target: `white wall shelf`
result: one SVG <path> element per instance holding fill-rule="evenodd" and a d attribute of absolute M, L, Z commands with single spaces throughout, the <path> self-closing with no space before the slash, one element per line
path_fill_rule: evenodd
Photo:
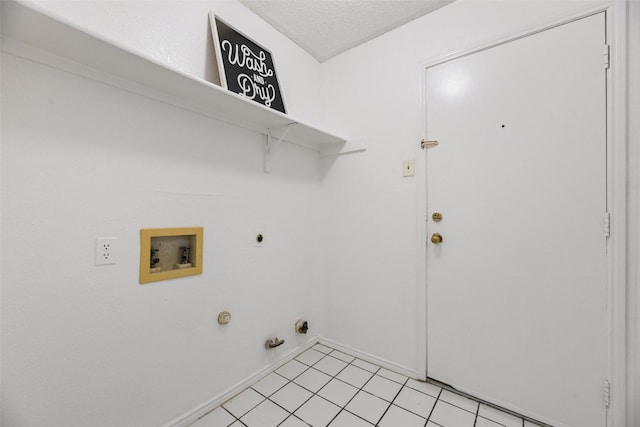
<path fill-rule="evenodd" d="M 1 12 L 2 50 L 8 53 L 27 58 L 137 93 L 247 129 L 277 138 L 282 138 L 284 130 L 289 130 L 283 140 L 313 149 L 322 153 L 342 148 L 347 140 L 319 129 L 302 121 L 232 93 L 215 84 L 192 76 L 134 52 L 124 47 L 81 29 L 23 3 L 12 1 L 2 1 Z"/>

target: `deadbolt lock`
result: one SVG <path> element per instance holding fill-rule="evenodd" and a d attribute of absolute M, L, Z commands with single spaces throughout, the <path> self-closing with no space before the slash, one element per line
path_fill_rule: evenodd
<path fill-rule="evenodd" d="M 443 217 L 441 213 L 437 212 L 435 212 L 432 214 L 432 218 L 434 222 L 439 222 L 441 221 Z"/>
<path fill-rule="evenodd" d="M 435 244 L 439 244 L 443 242 L 443 236 L 438 233 L 434 233 L 431 237 L 431 242 Z"/>

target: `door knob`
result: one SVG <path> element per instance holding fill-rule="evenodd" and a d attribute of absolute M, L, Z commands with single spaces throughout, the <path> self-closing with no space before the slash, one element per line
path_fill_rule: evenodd
<path fill-rule="evenodd" d="M 435 244 L 439 244 L 443 242 L 443 238 L 441 234 L 437 233 L 434 233 L 431 237 L 431 242 Z"/>

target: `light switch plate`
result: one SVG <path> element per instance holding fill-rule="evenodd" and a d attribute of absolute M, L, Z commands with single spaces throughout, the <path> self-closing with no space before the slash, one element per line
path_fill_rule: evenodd
<path fill-rule="evenodd" d="M 403 177 L 411 177 L 415 176 L 415 163 L 413 159 L 409 159 L 411 160 L 403 160 Z"/>

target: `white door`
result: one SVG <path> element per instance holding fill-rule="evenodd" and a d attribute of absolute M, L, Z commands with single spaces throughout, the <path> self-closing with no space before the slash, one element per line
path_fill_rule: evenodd
<path fill-rule="evenodd" d="M 442 244 L 427 242 L 428 348 L 427 375 L 469 393 L 554 426 L 604 427 L 606 414 L 603 399 L 606 364 L 606 240 L 603 223 L 606 208 L 606 94 L 603 52 L 605 41 L 605 15 L 601 13 L 427 69 L 427 136 L 441 143 L 427 150 L 428 239 L 434 232 L 443 236 Z M 439 222 L 431 220 L 434 212 L 443 214 Z"/>

